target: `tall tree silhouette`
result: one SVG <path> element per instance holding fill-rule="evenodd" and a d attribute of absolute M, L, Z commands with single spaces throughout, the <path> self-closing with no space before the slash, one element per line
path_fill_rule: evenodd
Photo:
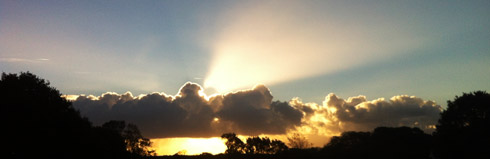
<path fill-rule="evenodd" d="M 490 94 L 484 91 L 475 91 L 477 92 L 465 93 L 461 96 L 456 96 L 453 101 L 448 101 L 448 108 L 441 113 L 441 117 L 438 123 L 436 131 L 434 134 L 435 140 L 435 154 L 441 158 L 490 158 Z"/>
<path fill-rule="evenodd" d="M 222 139 L 226 139 L 227 140 L 225 144 L 227 147 L 227 151 L 226 149 L 225 153 L 230 154 L 240 154 L 245 152 L 245 145 L 242 140 L 237 137 L 235 133 L 226 133 L 221 136 Z"/>
<path fill-rule="evenodd" d="M 27 72 L 28 73 L 12 74 L 7 74 L 3 73 L 0 82 L 0 114 L 4 147 L 1 149 L 2 155 L 6 155 L 6 158 L 92 158 L 96 156 L 107 158 L 123 158 L 127 157 L 125 147 L 120 145 L 124 143 L 120 136 L 104 129 L 93 128 L 88 120 L 80 116 L 79 112 L 74 109 L 68 101 L 61 97 L 59 91 L 54 88 L 49 86 L 49 82 L 39 78 L 34 74 Z"/>
<path fill-rule="evenodd" d="M 312 145 L 307 139 L 306 137 L 298 133 L 293 133 L 292 135 L 287 137 L 288 141 L 288 146 L 291 148 L 301 149 L 305 149 L 311 147 Z"/>
<path fill-rule="evenodd" d="M 136 125 L 132 124 L 126 124 L 126 122 L 122 121 L 117 121 L 113 120 L 103 124 L 102 127 L 113 131 L 117 133 L 123 137 L 126 145 L 126 149 L 134 156 L 152 156 L 156 155 L 154 150 L 149 150 L 150 146 L 151 148 L 152 143 L 149 139 L 142 136 L 139 130 Z"/>

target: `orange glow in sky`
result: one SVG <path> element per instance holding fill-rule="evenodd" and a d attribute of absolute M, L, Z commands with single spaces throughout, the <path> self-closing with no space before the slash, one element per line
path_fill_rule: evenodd
<path fill-rule="evenodd" d="M 172 155 L 180 151 L 185 150 L 187 155 L 197 155 L 206 152 L 213 154 L 217 154 L 222 153 L 226 150 L 226 145 L 224 144 L 225 140 L 223 140 L 219 137 L 213 137 L 211 138 L 166 138 L 150 139 L 153 143 L 153 147 L 158 155 Z"/>
<path fill-rule="evenodd" d="M 197 155 L 207 152 L 213 154 L 217 154 L 224 153 L 227 148 L 225 144 L 226 140 L 222 139 L 219 137 L 213 137 L 211 138 L 164 138 L 150 139 L 153 143 L 153 149 L 156 150 L 157 155 L 173 155 L 179 152 L 185 152 L 185 155 Z M 319 147 L 326 143 L 327 137 L 321 135 L 319 136 L 312 136 L 308 135 L 307 137 L 313 145 Z M 287 144 L 287 135 L 285 134 L 279 135 L 263 134 L 259 137 L 267 137 L 271 139 L 281 140 L 283 142 Z M 237 135 L 244 143 L 246 140 L 249 136 Z"/>

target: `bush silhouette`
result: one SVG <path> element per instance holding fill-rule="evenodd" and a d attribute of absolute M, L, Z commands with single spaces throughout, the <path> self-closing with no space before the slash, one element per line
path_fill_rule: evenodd
<path fill-rule="evenodd" d="M 125 149 L 135 157 L 142 156 L 152 156 L 156 155 L 154 150 L 149 150 L 149 147 L 150 149 L 152 143 L 149 139 L 142 136 L 137 126 L 133 124 L 128 124 L 127 125 L 125 121 L 117 121 L 113 120 L 103 124 L 102 127 L 103 128 L 110 130 L 115 133 L 122 137 L 122 139 L 125 143 Z"/>
<path fill-rule="evenodd" d="M 470 93 L 465 93 L 461 96 L 456 96 L 453 101 L 448 101 L 448 106 L 446 110 L 441 113 L 441 117 L 438 122 L 437 128 L 434 134 L 435 140 L 435 145 L 434 149 L 437 156 L 441 158 L 490 158 L 490 94 L 483 91 L 477 91 Z"/>
<path fill-rule="evenodd" d="M 378 127 L 372 132 L 344 132 L 341 136 L 332 138 L 330 142 L 323 149 L 323 154 L 329 158 L 408 158 L 430 158 L 430 152 L 431 136 L 418 128 L 400 127 L 395 128 L 383 127 Z"/>
<path fill-rule="evenodd" d="M 297 133 L 293 133 L 292 135 L 287 137 L 288 141 L 288 146 L 291 148 L 302 149 L 306 149 L 312 146 L 312 145 L 306 138 L 306 137 L 301 134 Z"/>
<path fill-rule="evenodd" d="M 127 153 L 124 146 L 124 141 L 118 134 L 103 128 L 93 128 L 87 118 L 82 118 L 79 114 L 66 99 L 62 98 L 58 90 L 49 86 L 49 82 L 39 78 L 34 74 L 27 72 L 19 75 L 2 73 L 0 84 L 1 117 L 4 142 L 3 154 L 8 158 L 94 158 L 94 156 L 98 156 L 106 158 L 127 158 Z"/>
<path fill-rule="evenodd" d="M 267 137 L 260 137 L 256 136 L 254 137 L 248 137 L 246 141 L 247 141 L 245 145 L 245 152 L 248 154 L 275 154 L 287 150 L 288 148 L 282 141 L 278 140 L 271 140 Z"/>

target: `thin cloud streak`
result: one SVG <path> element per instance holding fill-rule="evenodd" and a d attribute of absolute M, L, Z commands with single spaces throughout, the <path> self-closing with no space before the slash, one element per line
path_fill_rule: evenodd
<path fill-rule="evenodd" d="M 43 58 L 34 59 L 22 58 L 0 58 L 0 61 L 11 62 L 13 63 L 22 62 L 34 63 L 41 62 L 49 61 L 51 59 Z"/>

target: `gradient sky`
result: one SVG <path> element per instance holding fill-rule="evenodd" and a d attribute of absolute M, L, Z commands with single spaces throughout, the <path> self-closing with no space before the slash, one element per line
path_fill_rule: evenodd
<path fill-rule="evenodd" d="M 30 71 L 50 80 L 63 94 L 99 94 L 109 91 L 122 92 L 129 91 L 138 94 L 158 91 L 173 94 L 188 80 L 205 86 L 208 93 L 249 88 L 258 83 L 262 83 L 270 87 L 276 100 L 287 100 L 297 96 L 306 101 L 319 102 L 331 91 L 343 96 L 365 95 L 375 98 L 403 94 L 415 95 L 433 100 L 443 105 L 455 95 L 465 91 L 490 89 L 490 32 L 489 1 L 406 1 L 402 2 L 382 1 L 310 1 L 298 2 L 274 1 L 270 2 L 254 1 L 137 1 L 16 1 L 2 0 L 0 4 L 0 71 L 9 72 Z M 208 78 L 208 83 L 233 83 L 214 89 L 204 84 Z"/>
<path fill-rule="evenodd" d="M 121 94 L 129 90 L 134 95 L 161 92 L 172 95 L 179 93 L 179 89 L 188 81 L 202 85 L 208 95 L 253 88 L 256 84 L 263 84 L 269 88 L 275 100 L 288 101 L 297 96 L 304 102 L 321 103 L 330 92 L 344 98 L 363 95 L 372 100 L 400 95 L 416 96 L 426 100 L 432 100 L 444 107 L 447 101 L 464 92 L 479 90 L 490 91 L 490 0 L 455 1 L 430 1 L 424 0 L 402 1 L 319 1 L 227 1 L 223 0 L 193 1 L 93 1 L 89 0 L 79 1 L 26 1 L 0 0 L 0 71 L 12 73 L 29 71 L 46 79 L 64 94 L 88 94 L 99 95 L 106 92 L 116 92 Z"/>

